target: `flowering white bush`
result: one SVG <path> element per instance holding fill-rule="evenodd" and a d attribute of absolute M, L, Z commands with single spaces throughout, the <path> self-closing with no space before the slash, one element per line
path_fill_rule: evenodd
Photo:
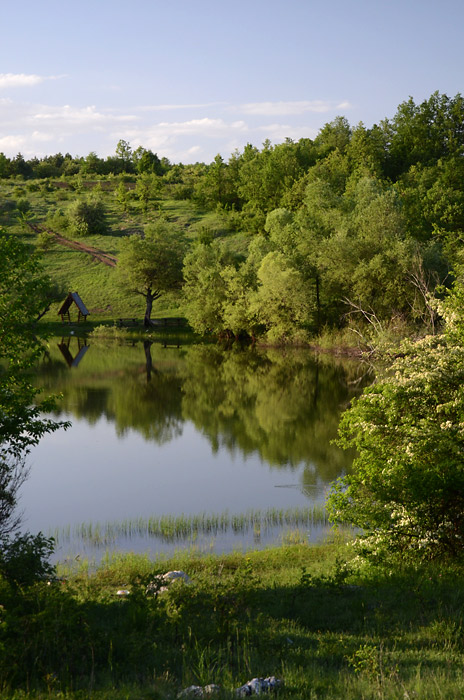
<path fill-rule="evenodd" d="M 353 464 L 353 473 L 335 483 L 328 500 L 328 508 L 332 520 L 351 523 L 362 530 L 357 544 L 364 556 L 384 558 L 388 552 L 416 558 L 427 558 L 464 553 L 464 324 L 462 314 L 464 292 L 457 288 L 441 309 L 446 324 L 444 332 L 438 336 L 428 336 L 416 342 L 408 341 L 401 345 L 399 356 L 383 375 L 356 400 L 342 418 L 340 429 L 340 445 L 357 447 L 358 455 Z"/>

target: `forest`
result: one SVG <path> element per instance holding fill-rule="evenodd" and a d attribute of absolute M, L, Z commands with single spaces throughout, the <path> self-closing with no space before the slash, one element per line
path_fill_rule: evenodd
<path fill-rule="evenodd" d="M 408 334 L 415 327 L 433 331 L 438 317 L 429 299 L 442 293 L 461 272 L 464 217 L 464 100 L 459 94 L 452 98 L 436 93 L 419 105 L 411 98 L 400 105 L 395 115 L 368 129 L 361 123 L 352 127 L 344 116 L 324 125 L 315 139 L 288 140 L 275 146 L 266 141 L 261 148 L 248 144 L 226 160 L 219 155 L 209 164 L 173 164 L 141 146 L 133 150 L 128 142 L 120 140 L 113 156 L 104 159 L 91 152 L 85 158 L 59 154 L 24 161 L 22 154 L 10 159 L 0 153 L 0 182 L 11 187 L 0 203 L 1 222 L 7 229 L 20 221 L 45 223 L 53 233 L 89 239 L 94 235 L 111 237 L 110 208 L 114 216 L 133 220 L 118 244 L 121 250 L 120 277 L 126 272 L 126 288 L 135 288 L 150 304 L 163 293 L 182 290 L 180 308 L 195 331 L 219 336 L 261 338 L 270 343 L 300 343 L 328 328 L 340 328 L 364 319 L 375 329 L 392 327 Z M 167 201 L 190 207 L 194 214 L 189 222 L 168 214 Z M 165 262 L 149 270 L 145 262 L 165 253 L 171 262 L 168 275 Z M 49 200 L 46 211 L 36 212 L 30 201 L 42 193 Z M 54 239 L 42 231 L 35 242 L 46 248 Z"/>

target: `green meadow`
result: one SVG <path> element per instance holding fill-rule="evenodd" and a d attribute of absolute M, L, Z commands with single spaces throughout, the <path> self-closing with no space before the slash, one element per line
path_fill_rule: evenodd
<path fill-rule="evenodd" d="M 155 561 L 136 555 L 107 557 L 92 574 L 85 560 L 59 570 L 56 582 L 13 591 L 2 582 L 1 655 L 2 699 L 15 700 L 25 699 L 168 700 L 191 685 L 205 686 L 213 683 L 220 686 L 219 698 L 238 697 L 234 690 L 253 678 L 275 675 L 283 683 L 276 696 L 280 698 L 337 700 L 427 698 L 459 698 L 464 692 L 462 669 L 464 660 L 463 621 L 464 588 L 461 566 L 432 564 L 414 569 L 358 570 L 350 546 L 334 536 L 331 542 L 318 546 L 295 544 L 258 552 L 211 556 L 185 552 Z M 191 583 L 173 582 L 165 592 L 147 594 L 147 585 L 168 570 L 182 570 L 190 577 Z M 118 590 L 130 592 L 118 597 Z"/>
<path fill-rule="evenodd" d="M 72 240 L 96 248 L 117 257 L 123 237 L 133 234 L 142 234 L 145 227 L 161 218 L 175 225 L 190 244 L 206 231 L 216 237 L 228 238 L 230 247 L 238 251 L 247 249 L 247 233 L 236 234 L 232 229 L 227 211 L 213 212 L 202 209 L 190 200 L 171 199 L 169 186 L 165 186 L 162 193 L 146 212 L 138 199 L 133 196 L 126 212 L 116 200 L 117 180 L 92 180 L 81 182 L 78 191 L 72 177 L 62 180 L 17 182 L 8 180 L 2 182 L 0 206 L 0 225 L 32 246 L 41 249 L 43 266 L 61 293 L 41 321 L 41 325 L 55 331 L 61 324 L 57 312 L 68 291 L 77 291 L 90 312 L 85 328 L 90 329 L 102 322 L 111 324 L 119 318 L 136 318 L 142 321 L 146 302 L 140 295 L 130 294 L 117 283 L 114 268 L 104 265 L 88 254 L 70 249 L 51 240 L 42 240 L 29 224 L 47 228 Z M 74 200 L 94 194 L 101 200 L 106 211 L 107 233 L 79 237 L 67 231 L 63 225 L 64 215 Z M 158 300 L 153 310 L 153 317 L 182 316 L 182 302 L 179 293 L 170 293 Z M 20 211 L 23 206 L 27 206 L 27 214 L 21 218 Z M 127 191 L 131 195 L 130 182 Z"/>

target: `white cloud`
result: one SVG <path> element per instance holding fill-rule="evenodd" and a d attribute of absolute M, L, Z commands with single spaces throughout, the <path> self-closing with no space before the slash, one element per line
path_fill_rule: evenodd
<path fill-rule="evenodd" d="M 337 109 L 343 110 L 352 109 L 353 107 L 349 101 L 343 101 L 337 105 Z"/>
<path fill-rule="evenodd" d="M 31 135 L 31 139 L 36 142 L 48 142 L 52 141 L 56 138 L 56 134 L 54 133 L 48 133 L 35 130 Z"/>
<path fill-rule="evenodd" d="M 196 145 L 189 148 L 181 149 L 173 147 L 159 154 L 166 157 L 173 163 L 190 163 L 198 161 L 205 160 L 205 153 L 204 148 L 198 145 Z"/>
<path fill-rule="evenodd" d="M 140 106 L 135 108 L 136 111 L 146 112 L 155 111 L 170 111 L 190 109 L 203 109 L 212 107 L 223 106 L 228 103 L 222 102 L 208 102 L 210 103 L 186 104 L 170 104 L 148 105 Z"/>
<path fill-rule="evenodd" d="M 116 121 L 134 121 L 138 118 L 132 115 L 116 115 L 111 113 L 106 113 L 98 112 L 95 106 L 89 106 L 82 108 L 72 107 L 69 105 L 54 107 L 42 107 L 33 115 L 31 119 L 61 126 L 71 125 L 78 126 L 91 126 L 107 124 Z"/>
<path fill-rule="evenodd" d="M 41 76 L 34 74 L 26 74 L 0 73 L 0 89 L 15 87 L 27 87 L 36 85 L 48 80 L 56 80 L 65 76 Z"/>
<path fill-rule="evenodd" d="M 22 148 L 26 141 L 26 137 L 22 135 L 7 135 L 9 136 L 0 137 L 0 152 L 6 151 L 15 153 Z"/>
<path fill-rule="evenodd" d="M 262 125 L 257 127 L 256 131 L 262 134 L 271 141 L 280 142 L 287 138 L 294 140 L 298 140 L 301 138 L 309 138 L 313 139 L 317 136 L 318 130 L 307 126 L 291 126 L 287 124 L 283 124 L 275 123 L 276 124 Z"/>
<path fill-rule="evenodd" d="M 194 119 L 181 122 L 162 122 L 144 127 L 130 128 L 113 132 L 111 136 L 116 143 L 121 138 L 130 142 L 133 147 L 142 146 L 157 151 L 171 147 L 177 139 L 184 137 L 193 138 L 217 139 L 232 138 L 236 134 L 247 133 L 248 125 L 243 121 L 227 122 L 221 119 L 206 118 Z"/>
<path fill-rule="evenodd" d="M 247 124 L 243 121 L 237 121 L 228 123 L 221 119 L 206 118 L 189 120 L 184 122 L 162 122 L 154 127 L 164 130 L 168 130 L 172 134 L 176 135 L 185 134 L 205 134 L 211 136 L 220 137 L 233 131 L 247 131 Z"/>
<path fill-rule="evenodd" d="M 333 102 L 321 100 L 314 100 L 312 101 L 287 101 L 267 102 L 245 103 L 232 109 L 240 111 L 246 114 L 263 116 L 292 115 L 300 115 L 306 113 L 324 113 L 341 108 L 348 108 L 349 102 L 343 102 L 336 106 Z"/>
<path fill-rule="evenodd" d="M 162 105 L 152 107 L 131 109 L 133 113 L 124 113 L 122 108 L 100 108 L 95 105 L 80 106 L 71 104 L 53 105 L 14 101 L 8 97 L 0 98 L 0 150 L 12 157 L 20 150 L 26 157 L 46 155 L 63 149 L 82 155 L 94 150 L 103 157 L 113 154 L 115 146 L 120 139 L 125 139 L 135 148 L 142 146 L 169 158 L 173 162 L 211 161 L 219 151 L 226 159 L 236 148 L 242 150 L 248 141 L 258 146 L 267 138 L 274 143 L 282 142 L 286 137 L 296 140 L 305 137 L 314 138 L 317 134 L 317 123 L 330 103 L 319 101 L 249 103 L 244 106 L 244 115 L 239 114 L 237 106 L 233 108 L 225 103 L 213 103 L 202 105 Z M 185 109 L 186 120 L 165 117 L 163 121 L 154 119 L 156 109 L 172 108 Z M 318 112 L 314 117 L 298 117 L 299 112 Z M 329 109 L 341 109 L 349 103 L 334 104 Z M 188 107 L 202 107 L 200 118 L 194 118 L 198 112 Z M 214 104 L 226 105 L 222 108 L 214 109 Z M 285 115 L 281 121 L 277 116 L 281 113 Z"/>

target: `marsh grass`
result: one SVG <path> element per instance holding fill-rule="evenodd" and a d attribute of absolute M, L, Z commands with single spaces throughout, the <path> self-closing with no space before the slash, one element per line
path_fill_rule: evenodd
<path fill-rule="evenodd" d="M 135 537 L 156 538 L 168 543 L 181 544 L 187 541 L 193 541 L 200 535 L 215 537 L 219 534 L 244 534 L 252 532 L 256 539 L 276 528 L 284 533 L 284 528 L 294 528 L 286 535 L 288 542 L 298 542 L 307 538 L 307 531 L 316 526 L 328 526 L 328 521 L 324 505 L 318 504 L 308 507 L 283 509 L 271 508 L 264 510 L 249 510 L 240 514 L 231 514 L 227 511 L 220 513 L 202 513 L 194 515 L 165 515 L 131 519 L 103 523 L 93 522 L 82 523 L 73 527 L 69 526 L 50 532 L 59 547 L 71 542 L 76 546 L 80 543 L 98 547 L 105 547 L 121 539 L 128 540 Z"/>

